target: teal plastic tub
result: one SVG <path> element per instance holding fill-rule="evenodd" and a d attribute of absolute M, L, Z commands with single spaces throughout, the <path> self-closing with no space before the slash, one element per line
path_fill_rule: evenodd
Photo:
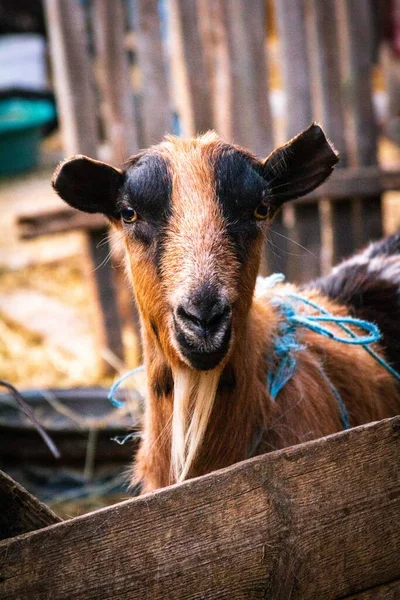
<path fill-rule="evenodd" d="M 40 154 L 40 144 L 43 126 L 55 118 L 55 108 L 51 101 L 46 100 L 12 98 L 0 100 L 0 176 L 16 174 L 37 166 Z"/>

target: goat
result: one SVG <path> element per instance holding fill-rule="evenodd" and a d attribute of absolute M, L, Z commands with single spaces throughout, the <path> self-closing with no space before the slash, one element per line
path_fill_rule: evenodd
<path fill-rule="evenodd" d="M 251 456 L 340 431 L 342 426 L 333 384 L 347 407 L 351 426 L 395 415 L 400 409 L 400 394 L 395 379 L 361 347 L 344 345 L 300 327 L 295 335 L 301 345 L 296 354 L 297 368 L 274 402 L 266 387 L 266 377 L 283 316 L 273 301 L 274 294 L 287 295 L 297 289 L 284 283 L 256 298 L 254 290 L 267 228 L 280 206 L 313 190 L 330 175 L 339 158 L 320 127 L 314 124 L 261 161 L 238 146 L 224 143 L 213 131 L 186 141 L 169 135 L 163 142 L 131 158 L 123 171 L 84 156 L 76 156 L 59 165 L 52 180 L 55 191 L 70 205 L 87 213 L 104 213 L 123 236 L 127 260 L 140 315 L 148 388 L 142 439 L 132 477 L 146 492 L 221 468 Z M 374 320 L 384 332 L 383 344 L 374 344 L 375 351 L 398 369 L 400 365 L 400 239 L 399 235 L 340 265 L 330 276 L 304 288 L 301 293 L 336 316 L 359 315 Z"/>

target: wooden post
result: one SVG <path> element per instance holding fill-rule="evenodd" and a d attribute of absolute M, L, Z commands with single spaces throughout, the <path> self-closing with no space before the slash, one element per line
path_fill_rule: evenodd
<path fill-rule="evenodd" d="M 231 117 L 229 109 L 231 84 L 228 42 L 224 16 L 226 5 L 222 0 L 198 0 L 197 4 L 201 26 L 204 49 L 211 92 L 214 127 L 220 136 L 227 140 L 232 139 L 231 128 Z"/>
<path fill-rule="evenodd" d="M 310 55 L 313 65 L 312 87 L 317 93 L 316 114 L 326 133 L 339 153 L 340 161 L 336 168 L 345 168 L 348 164 L 346 141 L 345 135 L 346 131 L 342 79 L 340 64 L 338 20 L 334 2 L 330 0 L 310 0 L 307 5 L 310 36 L 313 42 Z M 329 271 L 333 264 L 353 253 L 355 249 L 353 225 L 353 199 L 343 199 L 339 202 L 331 202 L 327 199 L 320 202 L 322 234 L 321 255 L 323 273 Z"/>
<path fill-rule="evenodd" d="M 126 29 L 123 1 L 97 0 L 94 4 L 95 39 L 96 45 L 100 87 L 104 109 L 104 119 L 107 137 L 111 145 L 113 163 L 120 166 L 131 156 L 139 152 L 138 133 L 135 120 L 134 99 L 131 77 L 125 45 Z M 124 357 L 122 342 L 119 349 L 117 343 L 120 337 L 122 341 L 122 324 L 128 324 L 135 333 L 138 360 L 140 365 L 141 357 L 140 334 L 137 311 L 122 267 L 123 259 L 120 246 L 114 243 L 111 235 L 108 243 L 111 249 L 110 264 L 114 269 L 103 276 L 102 304 L 104 312 L 108 310 L 108 298 L 114 296 L 118 298 L 119 303 L 109 307 L 108 321 L 113 344 L 111 348 L 118 358 Z M 92 253 L 95 245 L 91 243 Z"/>
<path fill-rule="evenodd" d="M 346 43 L 348 50 L 348 70 L 346 79 L 348 80 L 347 99 L 350 109 L 352 128 L 352 148 L 355 164 L 364 166 L 377 165 L 377 127 L 372 100 L 372 72 L 373 30 L 371 4 L 369 0 L 344 0 L 344 8 L 342 0 L 342 13 L 345 17 L 346 33 Z M 359 199 L 355 209 L 356 213 L 354 221 L 359 224 L 357 244 L 359 247 L 372 239 L 376 239 L 382 236 L 382 205 L 381 196 Z"/>
<path fill-rule="evenodd" d="M 201 34 L 197 4 L 197 0 L 172 0 L 175 15 L 179 22 L 180 35 L 182 48 L 183 67 L 186 71 L 186 92 L 189 100 L 192 125 L 187 133 L 191 135 L 198 133 L 203 133 L 212 128 L 214 123 L 213 117 L 210 84 L 209 80 L 204 46 Z"/>
<path fill-rule="evenodd" d="M 64 148 L 67 155 L 82 153 L 93 157 L 97 155 L 98 140 L 96 106 L 94 93 L 92 72 L 88 53 L 84 14 L 80 3 L 76 0 L 44 0 L 52 61 L 52 71 L 54 80 L 58 111 L 62 131 Z"/>
<path fill-rule="evenodd" d="M 266 35 L 266 8 L 264 0 L 231 0 L 223 5 L 229 53 L 230 79 L 230 140 L 248 148 L 253 152 L 262 157 L 267 156 L 274 147 L 274 139 L 269 102 L 268 87 L 269 89 L 267 58 L 265 47 Z"/>
<path fill-rule="evenodd" d="M 276 0 L 275 6 L 281 51 L 284 87 L 286 100 L 285 128 L 286 138 L 289 139 L 310 125 L 313 120 L 314 113 L 312 108 L 310 68 L 307 49 L 307 37 L 304 6 L 303 1 L 281 0 Z M 287 252 L 289 257 L 285 268 L 291 281 L 304 282 L 320 274 L 320 256 L 321 235 L 318 202 L 306 208 L 301 205 L 284 207 L 283 220 L 279 225 L 278 233 L 285 235 L 294 242 L 286 244 L 281 251 Z"/>
<path fill-rule="evenodd" d="M 51 54 L 57 102 L 63 134 L 66 155 L 81 153 L 96 158 L 98 142 L 96 105 L 93 87 L 92 71 L 87 46 L 87 40 L 83 10 L 81 4 L 76 0 L 45 0 L 45 8 L 50 41 Z M 98 233 L 88 232 L 88 243 L 92 251 L 92 256 L 98 255 L 87 272 L 96 287 L 99 313 L 102 317 L 98 324 L 97 338 L 100 346 L 109 347 L 121 360 L 123 356 L 121 331 L 118 314 L 116 297 L 112 289 L 108 289 L 108 309 L 117 319 L 111 323 L 108 315 L 101 312 L 102 281 L 103 277 L 108 280 L 113 276 L 111 264 L 107 262 L 98 269 L 101 264 L 100 257 L 111 252 L 107 240 L 102 248 L 97 249 Z M 109 371 L 109 364 L 102 362 L 103 370 Z"/>
<path fill-rule="evenodd" d="M 126 31 L 122 0 L 97 0 L 94 4 L 95 26 L 96 56 L 98 61 L 100 86 L 104 108 L 105 125 L 108 139 L 111 145 L 113 162 L 119 166 L 123 164 L 125 160 L 138 151 L 138 144 L 137 133 L 134 115 L 134 102 L 127 57 L 125 49 L 125 39 Z"/>
<path fill-rule="evenodd" d="M 122 335 L 120 317 L 118 304 L 116 300 L 117 295 L 115 282 L 115 278 L 111 264 L 110 247 L 108 239 L 108 230 L 104 229 L 91 232 L 88 236 L 88 251 L 94 271 L 96 284 L 95 291 L 98 295 L 97 300 L 102 312 L 105 329 L 107 332 L 107 347 L 121 360 L 124 355 L 122 340 Z"/>
<path fill-rule="evenodd" d="M 59 517 L 5 473 L 0 470 L 0 540 L 11 538 L 25 533 L 34 531 L 62 521 Z"/>
<path fill-rule="evenodd" d="M 171 131 L 172 121 L 172 112 L 169 87 L 167 75 L 167 67 L 163 41 L 161 35 L 161 27 L 158 0 L 136 0 L 137 30 L 137 42 L 138 62 L 140 69 L 142 96 L 142 107 L 141 114 L 143 122 L 144 142 L 146 147 L 160 141 L 166 133 Z"/>

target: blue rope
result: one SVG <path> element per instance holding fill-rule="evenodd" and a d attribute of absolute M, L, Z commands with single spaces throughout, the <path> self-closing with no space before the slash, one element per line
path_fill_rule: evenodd
<path fill-rule="evenodd" d="M 117 380 L 112 386 L 108 394 L 108 398 L 114 406 L 119 407 L 123 407 L 126 403 L 117 399 L 114 395 L 121 383 L 128 378 L 144 370 L 145 369 L 144 365 L 140 365 L 140 366 L 126 373 Z"/>
<path fill-rule="evenodd" d="M 320 335 L 341 343 L 361 346 L 384 368 L 396 379 L 400 382 L 400 374 L 372 349 L 369 345 L 380 340 L 382 335 L 378 327 L 369 321 L 351 317 L 334 316 L 318 304 L 301 295 L 292 293 L 285 296 L 275 296 L 271 300 L 279 309 L 284 318 L 279 325 L 279 330 L 275 339 L 274 352 L 268 359 L 267 386 L 271 398 L 275 400 L 281 390 L 293 376 L 297 369 L 296 353 L 306 347 L 297 340 L 296 330 L 298 326 L 304 327 Z M 326 374 L 322 366 L 320 366 L 320 373 L 329 386 L 337 402 L 342 425 L 344 429 L 350 428 L 349 414 L 337 389 Z M 123 381 L 145 369 L 143 364 L 120 377 L 112 386 L 107 398 L 117 407 L 123 407 L 125 403 L 115 398 L 115 393 Z M 279 272 L 266 278 L 258 278 L 257 286 L 261 292 L 272 288 L 285 280 L 285 276 Z M 301 304 L 315 310 L 318 314 L 309 314 L 295 310 L 293 304 Z M 340 328 L 348 336 L 339 336 L 326 325 L 331 324 Z M 350 325 L 356 327 L 367 334 L 360 335 L 351 330 Z M 131 438 L 134 434 L 130 434 L 127 439 Z"/>
<path fill-rule="evenodd" d="M 296 372 L 297 364 L 295 353 L 303 348 L 297 341 L 295 333 L 297 326 L 301 326 L 321 335 L 340 343 L 362 346 L 374 359 L 394 377 L 400 381 L 400 374 L 372 349 L 368 346 L 381 339 L 382 335 L 378 327 L 374 324 L 365 320 L 349 317 L 334 316 L 325 309 L 314 302 L 298 294 L 288 294 L 287 297 L 273 297 L 272 302 L 277 305 L 284 318 L 275 340 L 274 353 L 274 359 L 269 359 L 269 367 L 267 375 L 267 384 L 270 395 L 274 401 L 280 391 Z M 348 412 L 338 391 L 330 380 L 321 365 L 320 372 L 330 388 L 337 401 L 341 422 L 344 429 L 350 428 L 350 422 Z M 264 289 L 269 289 L 275 285 L 284 281 L 284 276 L 280 274 L 274 274 L 261 284 Z M 314 315 L 296 311 L 293 306 L 293 302 L 310 307 L 320 314 Z M 337 326 L 348 335 L 340 336 L 327 327 L 327 323 Z M 351 330 L 350 325 L 356 327 L 366 333 L 366 335 L 360 335 Z"/>

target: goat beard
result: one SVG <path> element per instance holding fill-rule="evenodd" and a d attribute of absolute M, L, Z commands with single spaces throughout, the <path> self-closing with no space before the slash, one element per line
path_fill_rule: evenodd
<path fill-rule="evenodd" d="M 211 414 L 214 404 L 222 368 L 218 367 L 212 371 L 202 372 L 192 370 L 186 367 L 181 367 L 174 370 L 173 374 L 174 380 L 174 391 L 171 445 L 171 473 L 173 481 L 182 482 L 187 478 L 199 454 L 210 419 Z"/>

